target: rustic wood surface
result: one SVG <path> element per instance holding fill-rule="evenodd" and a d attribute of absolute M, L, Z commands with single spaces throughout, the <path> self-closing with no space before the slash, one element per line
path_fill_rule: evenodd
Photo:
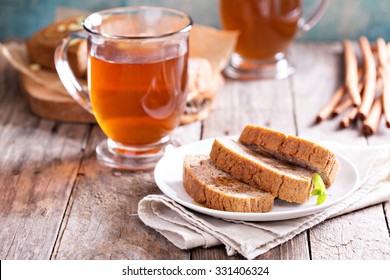
<path fill-rule="evenodd" d="M 243 259 L 240 255 L 227 257 L 223 246 L 206 249 L 180 250 L 155 231 L 145 226 L 137 216 L 137 202 L 147 194 L 160 193 L 154 181 L 152 172 L 123 172 L 99 165 L 96 161 L 94 147 L 104 136 L 96 125 L 61 123 L 37 117 L 30 110 L 18 80 L 19 74 L 0 57 L 0 259 Z M 390 131 L 382 124 L 377 134 L 369 138 L 364 137 L 358 128 L 338 130 L 338 118 L 314 126 L 315 115 L 341 81 L 343 74 L 340 44 L 295 44 L 291 50 L 291 59 L 296 66 L 296 73 L 291 78 L 279 81 L 228 81 L 217 97 L 213 112 L 207 120 L 180 127 L 174 132 L 173 139 L 178 145 L 216 136 L 237 134 L 246 123 L 255 123 L 316 140 L 331 140 L 359 145 L 371 145 L 389 143 Z M 389 229 L 390 203 L 386 202 L 328 220 L 258 257 L 258 259 L 390 259 L 390 244 Z"/>

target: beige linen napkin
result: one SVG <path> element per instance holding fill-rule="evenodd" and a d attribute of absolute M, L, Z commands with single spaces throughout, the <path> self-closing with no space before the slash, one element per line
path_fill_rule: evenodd
<path fill-rule="evenodd" d="M 318 213 L 308 216 L 289 220 L 269 222 L 256 222 L 230 221 L 219 219 L 189 210 L 164 195 L 148 195 L 140 201 L 138 210 L 139 218 L 146 224 L 159 232 L 180 249 L 189 249 L 202 246 L 206 248 L 217 245 L 224 244 L 228 255 L 232 255 L 238 252 L 247 259 L 252 259 L 285 242 L 302 232 L 320 223 L 328 218 L 333 217 L 385 201 L 390 200 L 390 147 L 361 147 L 345 146 L 333 143 L 324 143 L 324 145 L 341 154 L 354 163 L 360 175 L 359 187 L 353 194 L 342 201 Z"/>

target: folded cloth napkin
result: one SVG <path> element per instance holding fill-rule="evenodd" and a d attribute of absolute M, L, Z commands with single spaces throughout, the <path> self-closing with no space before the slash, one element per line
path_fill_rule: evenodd
<path fill-rule="evenodd" d="M 281 221 L 263 222 L 230 221 L 216 218 L 189 210 L 164 195 L 148 195 L 139 202 L 138 213 L 140 219 L 146 224 L 159 232 L 180 249 L 189 249 L 197 247 L 210 247 L 224 243 L 228 256 L 238 253 L 248 259 L 252 259 L 285 242 L 302 232 L 320 223 L 326 219 L 389 200 L 390 196 L 390 146 L 372 147 L 362 147 L 348 146 L 332 143 L 323 144 L 342 155 L 354 163 L 360 175 L 359 187 L 354 193 L 342 201 L 320 212 L 304 217 Z"/>

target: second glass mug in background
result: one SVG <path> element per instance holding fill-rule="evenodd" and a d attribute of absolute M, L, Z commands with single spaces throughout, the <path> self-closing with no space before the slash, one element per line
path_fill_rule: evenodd
<path fill-rule="evenodd" d="M 291 44 L 299 30 L 307 31 L 315 25 L 323 14 L 328 4 L 328 0 L 322 0 L 314 14 L 309 20 L 305 21 L 302 16 L 302 4 L 301 0 L 219 0 L 219 8 L 222 28 L 228 30 L 235 30 L 239 32 L 236 48 L 224 73 L 229 77 L 235 79 L 282 79 L 287 77 L 293 73 L 294 69 L 290 64 L 286 58 L 286 53 L 288 48 Z"/>
<path fill-rule="evenodd" d="M 192 20 L 187 14 L 173 9 L 157 7 L 122 7 L 102 11 L 91 14 L 83 22 L 83 31 L 74 32 L 62 40 L 55 51 L 55 65 L 60 78 L 70 95 L 82 106 L 94 115 L 100 127 L 108 138 L 96 146 L 97 159 L 108 166 L 121 169 L 136 170 L 152 169 L 163 154 L 169 139 L 169 134 L 178 126 L 185 107 L 188 87 L 188 72 L 187 74 L 189 32 L 192 26 Z M 67 60 L 67 50 L 72 41 L 80 38 L 88 40 L 88 89 L 83 88 L 72 73 Z"/>

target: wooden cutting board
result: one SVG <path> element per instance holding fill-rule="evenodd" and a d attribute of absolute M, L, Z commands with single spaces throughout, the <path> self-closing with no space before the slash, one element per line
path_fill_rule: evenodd
<path fill-rule="evenodd" d="M 41 67 L 33 70 L 28 59 L 25 44 L 21 44 L 14 42 L 5 45 L 0 43 L 0 55 L 4 56 L 12 66 L 20 72 L 20 79 L 21 87 L 24 91 L 26 97 L 30 108 L 37 115 L 41 117 L 51 119 L 56 121 L 82 123 L 95 123 L 96 121 L 93 115 L 83 109 L 79 104 L 75 102 L 67 92 L 55 70 Z"/>
<path fill-rule="evenodd" d="M 51 119 L 57 121 L 81 123 L 95 123 L 96 121 L 94 116 L 85 110 L 77 103 L 73 99 L 66 91 L 61 82 L 56 72 L 40 70 L 40 77 L 47 81 L 51 81 L 51 84 L 59 85 L 57 90 L 43 86 L 42 84 L 38 83 L 26 75 L 21 73 L 20 77 L 21 85 L 26 95 L 31 110 L 37 115 L 41 117 Z"/>

